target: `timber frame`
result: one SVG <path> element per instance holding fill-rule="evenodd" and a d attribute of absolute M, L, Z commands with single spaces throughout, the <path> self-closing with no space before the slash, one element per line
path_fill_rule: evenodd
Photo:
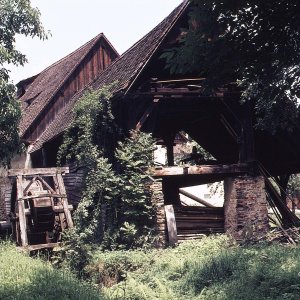
<path fill-rule="evenodd" d="M 43 169 L 10 169 L 8 176 L 16 179 L 16 199 L 12 199 L 12 205 L 15 209 L 11 216 L 14 236 L 18 245 L 30 251 L 39 250 L 45 248 L 52 248 L 58 245 L 61 239 L 61 233 L 68 228 L 73 228 L 73 223 L 71 213 L 73 207 L 69 205 L 64 184 L 62 175 L 69 172 L 68 168 L 47 168 Z M 37 235 L 39 239 L 35 240 L 32 238 Z"/>
<path fill-rule="evenodd" d="M 293 132 L 284 131 L 274 134 L 252 127 L 256 117 L 254 111 L 255 102 L 241 104 L 240 100 L 242 91 L 235 83 L 230 82 L 223 86 L 217 87 L 208 95 L 202 86 L 205 79 L 194 74 L 180 75 L 171 75 L 165 67 L 165 62 L 162 56 L 166 50 L 177 46 L 183 34 L 181 28 L 188 28 L 189 24 L 190 1 L 185 0 L 159 24 L 145 36 L 120 56 L 104 37 L 100 35 L 65 58 L 45 70 L 38 75 L 21 82 L 20 87 L 25 93 L 21 96 L 23 115 L 20 130 L 23 139 L 31 145 L 28 151 L 33 168 L 55 167 L 57 151 L 62 142 L 62 136 L 74 118 L 73 107 L 88 89 L 97 90 L 113 83 L 111 90 L 112 96 L 111 102 L 117 124 L 127 133 L 134 129 L 150 133 L 158 140 L 163 142 L 167 150 L 167 166 L 151 170 L 152 176 L 162 180 L 164 199 L 163 205 L 172 205 L 175 217 L 195 217 L 191 211 L 182 212 L 179 197 L 180 188 L 234 178 L 242 178 L 253 187 L 256 179 L 262 174 L 266 183 L 267 191 L 273 200 L 274 205 L 280 208 L 281 214 L 294 224 L 298 222 L 278 201 L 278 195 L 268 186 L 269 177 L 300 172 L 300 126 L 296 127 Z M 174 153 L 174 139 L 179 132 L 184 132 L 215 158 L 211 160 L 203 160 L 195 166 L 175 166 Z M 212 221 L 212 230 L 221 231 L 223 209 L 212 212 L 213 208 L 206 207 L 207 212 L 212 218 L 216 217 L 217 222 Z M 53 81 L 47 97 L 43 94 L 45 90 L 41 79 L 50 77 Z M 64 62 L 73 57 L 75 64 L 67 77 L 64 71 Z M 72 177 L 66 185 L 67 193 L 69 182 L 72 190 L 81 175 Z M 107 62 L 101 65 L 99 58 L 103 54 Z M 172 208 L 168 206 L 165 214 L 172 213 Z M 188 230 L 178 226 L 178 232 Z M 169 223 L 175 225 L 170 216 Z M 200 228 L 205 217 L 200 220 Z M 20 200 L 24 197 L 20 191 Z"/>

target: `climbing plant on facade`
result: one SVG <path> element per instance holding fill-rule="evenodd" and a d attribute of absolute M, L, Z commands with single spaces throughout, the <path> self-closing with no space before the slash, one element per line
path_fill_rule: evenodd
<path fill-rule="evenodd" d="M 75 227 L 78 236 L 87 242 L 100 243 L 105 247 L 110 248 L 114 245 L 124 245 L 124 247 L 133 247 L 143 243 L 147 238 L 153 227 L 154 221 L 154 213 L 151 204 L 150 180 L 146 170 L 151 165 L 154 142 L 150 135 L 139 132 L 130 132 L 127 137 L 116 125 L 112 110 L 110 86 L 94 91 L 89 91 L 79 100 L 74 109 L 74 120 L 64 136 L 64 141 L 58 154 L 58 160 L 60 164 L 64 162 L 75 162 L 86 167 L 85 185 L 81 201 L 74 215 Z"/>

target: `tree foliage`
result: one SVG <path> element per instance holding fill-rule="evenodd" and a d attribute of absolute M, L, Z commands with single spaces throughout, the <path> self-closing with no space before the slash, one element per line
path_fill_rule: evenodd
<path fill-rule="evenodd" d="M 153 226 L 153 210 L 151 203 L 149 185 L 149 178 L 146 173 L 148 167 L 152 161 L 153 141 L 150 135 L 132 131 L 128 138 L 124 138 L 115 123 L 110 101 L 111 95 L 109 91 L 110 87 L 105 87 L 98 91 L 87 92 L 79 101 L 74 108 L 74 120 L 66 134 L 58 155 L 60 164 L 65 158 L 67 162 L 74 161 L 86 167 L 85 186 L 81 201 L 74 215 L 75 225 L 75 234 L 79 240 L 91 243 L 102 243 L 103 247 L 111 249 L 117 245 L 123 245 L 127 247 L 133 247 L 143 243 Z"/>
<path fill-rule="evenodd" d="M 27 62 L 26 56 L 15 48 L 16 35 L 20 34 L 26 36 L 37 37 L 41 39 L 46 39 L 47 35 L 40 21 L 40 13 L 38 9 L 31 7 L 30 0 L 0 0 L 0 99 L 1 103 L 0 110 L 0 162 L 4 165 L 8 165 L 15 151 L 19 149 L 20 146 L 18 133 L 18 126 L 21 116 L 19 104 L 14 98 L 15 90 L 14 86 L 9 82 L 9 72 L 4 65 L 6 64 L 23 65 Z"/>
<path fill-rule="evenodd" d="M 167 59 L 167 67 L 174 73 L 195 73 L 206 78 L 205 85 L 208 92 L 231 82 L 236 82 L 243 90 L 242 100 L 255 100 L 255 105 L 257 120 L 256 126 L 273 131 L 284 128 L 293 128 L 297 122 L 299 113 L 300 83 L 300 21 L 299 17 L 300 9 L 300 2 L 296 0 L 281 0 L 277 1 L 269 0 L 237 1 L 191 0 L 192 8 L 189 17 L 189 28 L 184 28 L 180 47 L 174 47 L 162 55 Z"/>

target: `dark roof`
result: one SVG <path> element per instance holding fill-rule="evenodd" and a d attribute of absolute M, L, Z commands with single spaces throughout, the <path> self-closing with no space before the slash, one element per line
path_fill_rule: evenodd
<path fill-rule="evenodd" d="M 70 54 L 50 66 L 37 75 L 33 82 L 31 83 L 26 92 L 20 99 L 22 107 L 22 119 L 19 127 L 21 136 L 23 135 L 32 123 L 59 90 L 73 72 L 86 56 L 97 42 L 102 39 L 110 46 L 113 51 L 118 55 L 116 51 L 106 38 L 102 32 L 100 34 Z M 30 106 L 26 105 L 26 101 L 32 100 Z"/>
<path fill-rule="evenodd" d="M 178 19 L 186 9 L 188 5 L 188 1 L 186 0 L 181 4 L 167 17 L 151 31 L 117 59 L 105 70 L 98 77 L 91 85 L 85 88 L 97 89 L 109 84 L 116 82 L 111 92 L 115 94 L 118 92 L 126 92 L 137 78 L 166 37 Z M 70 125 L 72 118 L 72 109 L 76 101 L 83 95 L 83 91 L 75 94 L 66 107 L 57 115 L 55 119 L 46 129 L 39 139 L 35 142 L 34 146 L 30 152 L 34 152 L 40 149 L 44 143 L 54 138 L 60 134 Z"/>

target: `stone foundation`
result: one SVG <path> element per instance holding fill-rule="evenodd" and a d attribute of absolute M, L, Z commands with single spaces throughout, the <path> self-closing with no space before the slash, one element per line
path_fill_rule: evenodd
<path fill-rule="evenodd" d="M 257 239 L 265 236 L 269 228 L 267 205 L 264 178 L 260 176 L 255 177 L 247 176 L 240 176 L 235 178 L 227 178 L 224 182 L 224 188 L 225 200 L 224 204 L 225 222 L 225 231 L 233 236 L 236 240 L 251 239 Z"/>
<path fill-rule="evenodd" d="M 166 223 L 164 207 L 164 196 L 162 188 L 162 182 L 160 181 L 156 181 L 151 184 L 152 195 L 152 203 L 155 208 L 156 212 L 156 222 L 157 240 L 155 244 L 155 246 L 159 247 L 163 247 L 166 246 Z"/>

